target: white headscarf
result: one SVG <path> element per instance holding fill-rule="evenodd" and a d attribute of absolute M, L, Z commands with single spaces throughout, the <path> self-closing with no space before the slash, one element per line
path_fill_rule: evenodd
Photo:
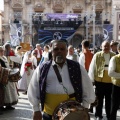
<path fill-rule="evenodd" d="M 29 51 L 24 54 L 23 62 L 22 63 L 20 72 L 21 76 L 23 75 L 25 70 L 24 71 L 25 64 L 28 60 L 28 58 L 31 53 L 31 51 Z"/>

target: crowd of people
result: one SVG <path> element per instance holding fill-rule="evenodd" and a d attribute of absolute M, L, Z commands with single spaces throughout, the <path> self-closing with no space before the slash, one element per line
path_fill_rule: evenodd
<path fill-rule="evenodd" d="M 120 105 L 120 95 L 118 95 L 120 90 L 120 47 L 120 43 L 112 40 L 111 42 L 107 41 L 103 41 L 102 45 L 100 47 L 99 51 L 92 51 L 89 47 L 89 41 L 83 40 L 81 44 L 82 46 L 82 52 L 79 48 L 77 49 L 72 45 L 68 45 L 67 41 L 57 40 L 52 40 L 50 44 L 46 45 L 42 48 L 40 44 L 36 44 L 35 48 L 31 45 L 29 51 L 23 51 L 22 46 L 18 46 L 13 50 L 10 43 L 6 43 L 6 44 L 0 47 L 0 108 L 0 113 L 1 115 L 3 110 L 14 110 L 13 105 L 17 104 L 19 96 L 19 92 L 20 90 L 24 91 L 24 94 L 28 95 L 28 99 L 32 107 L 33 111 L 33 120 L 52 120 L 53 115 L 54 111 L 58 105 L 64 101 L 69 100 L 73 100 L 79 102 L 84 107 L 87 112 L 93 112 L 93 103 L 98 102 L 95 106 L 95 114 L 96 120 L 103 120 L 103 104 L 105 99 L 105 106 L 106 116 L 107 120 L 116 120 L 117 115 L 117 111 Z M 9 75 L 13 69 L 17 67 L 20 71 L 21 79 L 17 82 L 10 82 Z M 3 80 L 2 76 L 6 76 Z"/>

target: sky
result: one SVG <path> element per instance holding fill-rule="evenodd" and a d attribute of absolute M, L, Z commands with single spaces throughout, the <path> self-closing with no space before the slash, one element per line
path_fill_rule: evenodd
<path fill-rule="evenodd" d="M 0 10 L 3 11 L 4 11 L 4 0 L 0 0 Z"/>

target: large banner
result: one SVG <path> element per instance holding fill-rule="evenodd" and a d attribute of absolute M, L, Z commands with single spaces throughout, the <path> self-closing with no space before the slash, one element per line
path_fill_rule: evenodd
<path fill-rule="evenodd" d="M 57 28 L 55 31 L 55 29 L 45 30 L 39 30 L 38 35 L 38 39 L 39 43 L 43 44 L 43 45 L 50 42 L 50 41 L 54 39 L 57 40 L 67 40 L 67 38 L 71 36 L 71 35 L 75 33 L 76 30 L 71 30 L 68 28 L 63 28 L 65 29 L 61 28 L 63 29 L 58 28 L 60 29 Z"/>
<path fill-rule="evenodd" d="M 103 26 L 103 30 L 104 40 L 109 40 L 109 41 L 113 40 L 113 25 L 111 24 L 106 24 L 104 25 Z"/>
<path fill-rule="evenodd" d="M 113 41 L 113 25 L 111 24 L 104 24 L 102 27 L 96 28 L 95 39 L 95 43 L 96 47 L 100 47 L 102 43 L 104 40 L 108 40 L 110 42 L 112 39 Z M 100 31 L 99 32 L 99 33 L 96 32 Z"/>
<path fill-rule="evenodd" d="M 64 21 L 68 21 L 69 19 L 73 20 L 71 19 L 75 20 L 73 19 L 78 19 L 78 17 L 79 15 L 74 13 L 68 14 L 54 13 L 55 14 L 51 13 L 47 13 L 49 14 L 46 14 L 47 19 L 55 20 L 55 19 Z"/>
<path fill-rule="evenodd" d="M 18 23 L 12 23 L 14 24 L 10 24 L 10 37 L 11 45 L 14 46 L 20 45 L 20 42 L 22 42 L 22 25 Z"/>

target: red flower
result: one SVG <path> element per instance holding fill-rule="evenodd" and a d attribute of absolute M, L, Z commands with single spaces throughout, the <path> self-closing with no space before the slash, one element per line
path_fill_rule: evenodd
<path fill-rule="evenodd" d="M 27 70 L 32 69 L 32 63 L 31 62 L 27 62 L 25 65 L 25 71 L 29 71 Z"/>
<path fill-rule="evenodd" d="M 9 56 L 15 56 L 15 54 L 13 50 L 11 50 L 9 54 Z"/>

